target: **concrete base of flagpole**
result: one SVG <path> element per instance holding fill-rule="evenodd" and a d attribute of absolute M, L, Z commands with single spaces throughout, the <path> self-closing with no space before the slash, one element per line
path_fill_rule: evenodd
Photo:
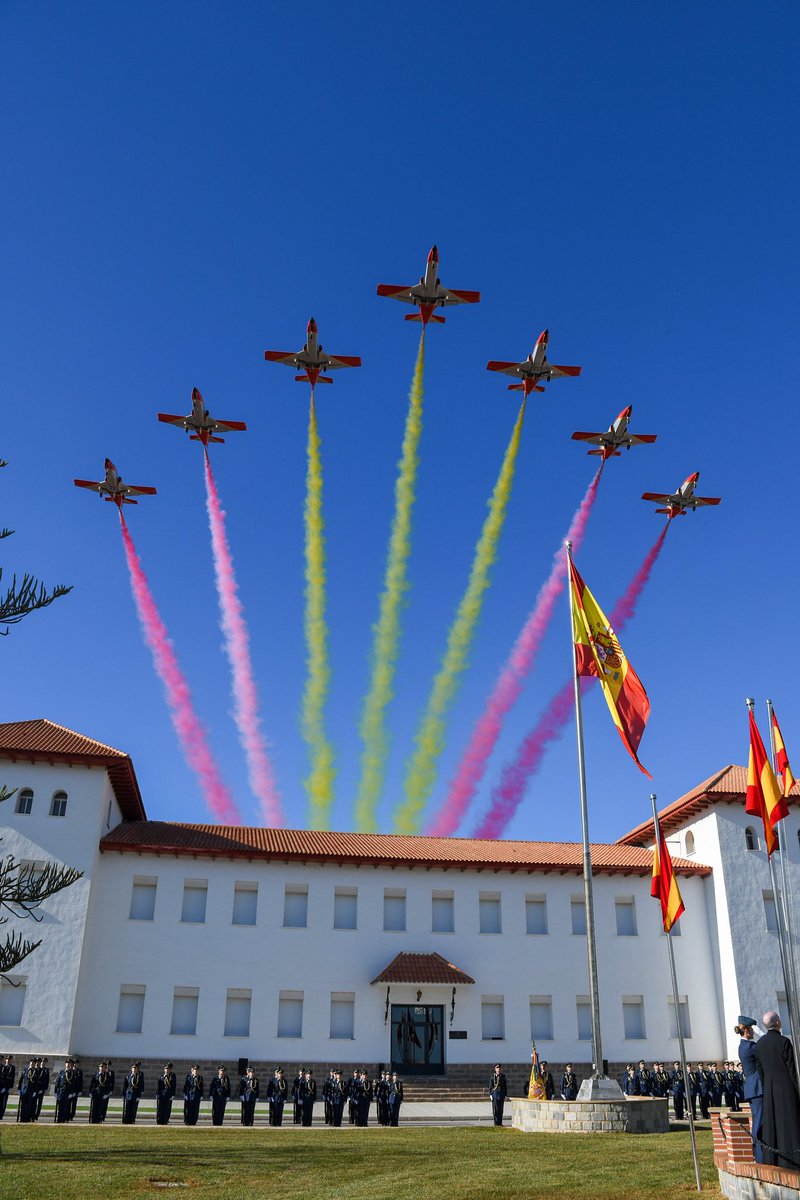
<path fill-rule="evenodd" d="M 624 1094 L 619 1084 L 615 1079 L 605 1076 L 594 1075 L 583 1080 L 578 1093 L 577 1100 L 582 1102 L 603 1101 L 618 1102 L 624 1099 Z"/>
<path fill-rule="evenodd" d="M 524 1133 L 618 1133 L 645 1134 L 669 1132 L 668 1100 L 660 1098 L 625 1097 L 620 1090 L 618 1100 L 539 1101 L 515 1098 L 506 1102 L 512 1109 L 512 1127 Z"/>

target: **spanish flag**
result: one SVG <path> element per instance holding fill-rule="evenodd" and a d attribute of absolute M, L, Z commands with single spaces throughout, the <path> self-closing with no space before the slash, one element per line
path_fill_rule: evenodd
<path fill-rule="evenodd" d="M 572 622 L 578 675 L 593 675 L 598 677 L 613 720 L 626 748 L 642 772 L 650 778 L 650 774 L 638 760 L 637 751 L 650 712 L 650 703 L 641 682 L 626 657 L 609 622 L 577 571 L 570 556 Z"/>
<path fill-rule="evenodd" d="M 670 853 L 660 828 L 657 841 L 654 847 L 654 856 L 651 889 L 651 896 L 659 898 L 661 905 L 664 932 L 668 934 L 673 926 L 684 912 L 684 904 L 674 874 Z"/>
<path fill-rule="evenodd" d="M 781 776 L 782 781 L 784 798 L 788 798 L 795 781 L 790 766 L 788 757 L 776 716 L 773 709 L 772 716 L 773 730 L 775 749 L 775 763 L 777 774 Z"/>
<path fill-rule="evenodd" d="M 768 858 L 777 847 L 778 840 L 773 827 L 788 814 L 788 809 L 769 761 L 751 708 L 749 714 L 750 736 L 750 746 L 745 807 L 747 814 L 761 817 L 764 829 L 765 841 Z"/>

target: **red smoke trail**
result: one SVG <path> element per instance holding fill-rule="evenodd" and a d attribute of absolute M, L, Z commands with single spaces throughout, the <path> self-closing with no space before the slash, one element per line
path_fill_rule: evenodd
<path fill-rule="evenodd" d="M 433 836 L 450 836 L 455 832 L 475 795 L 500 735 L 503 721 L 521 694 L 524 681 L 531 670 L 538 650 L 566 581 L 566 557 L 562 547 L 555 555 L 549 577 L 541 587 L 535 603 L 504 667 L 474 728 L 469 742 L 463 754 L 446 800 L 426 831 Z M 603 465 L 601 464 L 571 522 L 567 535 L 576 551 L 583 539 L 591 510 L 596 497 Z"/>
<path fill-rule="evenodd" d="M 523 798 L 529 781 L 539 768 L 549 743 L 557 738 L 573 711 L 574 697 L 574 683 L 571 679 L 556 695 L 538 723 L 523 741 L 514 760 L 504 768 L 499 784 L 493 789 L 490 809 L 480 822 L 472 837 L 492 839 L 499 838 L 506 828 Z M 611 614 L 610 623 L 619 633 L 634 615 L 638 601 L 661 550 L 669 525 L 665 524 L 664 528 Z M 591 678 L 580 679 L 583 688 L 591 682 Z"/>
<path fill-rule="evenodd" d="M 205 732 L 193 708 L 189 686 L 179 667 L 173 647 L 158 611 L 123 515 L 120 510 L 121 529 L 133 595 L 145 640 L 152 654 L 155 667 L 165 689 L 167 702 L 174 728 L 187 763 L 197 776 L 205 799 L 214 816 L 227 825 L 242 825 L 241 816 L 221 778 L 207 741 Z"/>
<path fill-rule="evenodd" d="M 282 826 L 284 822 L 273 772 L 260 726 L 257 693 L 249 647 L 249 635 L 235 577 L 232 557 L 226 533 L 225 519 L 207 451 L 204 460 L 207 506 L 211 536 L 214 565 L 226 654 L 232 671 L 232 692 L 235 720 L 241 744 L 245 752 L 250 788 L 260 802 L 262 818 L 269 827 Z"/>

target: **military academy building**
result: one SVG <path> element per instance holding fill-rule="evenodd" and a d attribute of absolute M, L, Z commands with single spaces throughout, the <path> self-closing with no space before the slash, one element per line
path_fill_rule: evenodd
<path fill-rule="evenodd" d="M 402 1073 L 481 1081 L 492 1063 L 526 1064 L 532 1036 L 549 1062 L 589 1065 L 591 1041 L 580 845 L 192 825 L 148 820 L 130 756 L 46 720 L 0 724 L 0 781 L 18 790 L 0 809 L 2 853 L 34 865 L 52 858 L 83 870 L 83 879 L 45 904 L 42 924 L 18 923 L 19 930 L 43 943 L 0 988 L 0 1053 L 57 1058 L 70 1051 L 84 1060 L 237 1062 L 348 1066 L 392 1063 Z M 737 1013 L 783 1007 L 775 912 L 761 833 L 744 811 L 745 769 L 728 765 L 661 813 L 687 910 L 674 943 L 689 1059 L 723 1059 L 735 1055 Z M 658 904 L 650 896 L 652 821 L 592 851 L 604 1050 L 612 1063 L 677 1057 L 677 1027 Z M 800 895 L 797 806 L 787 819 L 793 895 Z"/>

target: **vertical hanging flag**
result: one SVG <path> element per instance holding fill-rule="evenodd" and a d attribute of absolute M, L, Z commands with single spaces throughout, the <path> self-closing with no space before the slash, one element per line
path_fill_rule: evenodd
<path fill-rule="evenodd" d="M 654 856 L 651 889 L 651 896 L 659 898 L 661 906 L 664 932 L 669 933 L 673 926 L 684 912 L 684 906 L 674 873 L 670 853 L 659 827 L 654 848 Z"/>
<path fill-rule="evenodd" d="M 775 825 L 788 814 L 788 809 L 769 761 L 751 707 L 749 711 L 750 743 L 745 809 L 748 814 L 761 817 L 763 825 L 768 858 L 778 846 L 778 840 L 774 830 Z"/>
<path fill-rule="evenodd" d="M 650 704 L 644 688 L 625 655 L 611 625 L 577 571 L 570 555 L 569 561 L 572 616 L 577 675 L 597 676 L 614 723 L 627 750 L 641 771 L 650 778 L 650 774 L 638 759 L 637 751 L 650 712 Z"/>
<path fill-rule="evenodd" d="M 795 782 L 776 715 L 773 710 L 772 715 L 773 731 L 775 750 L 775 765 L 777 774 L 781 776 L 784 798 L 788 798 Z"/>

